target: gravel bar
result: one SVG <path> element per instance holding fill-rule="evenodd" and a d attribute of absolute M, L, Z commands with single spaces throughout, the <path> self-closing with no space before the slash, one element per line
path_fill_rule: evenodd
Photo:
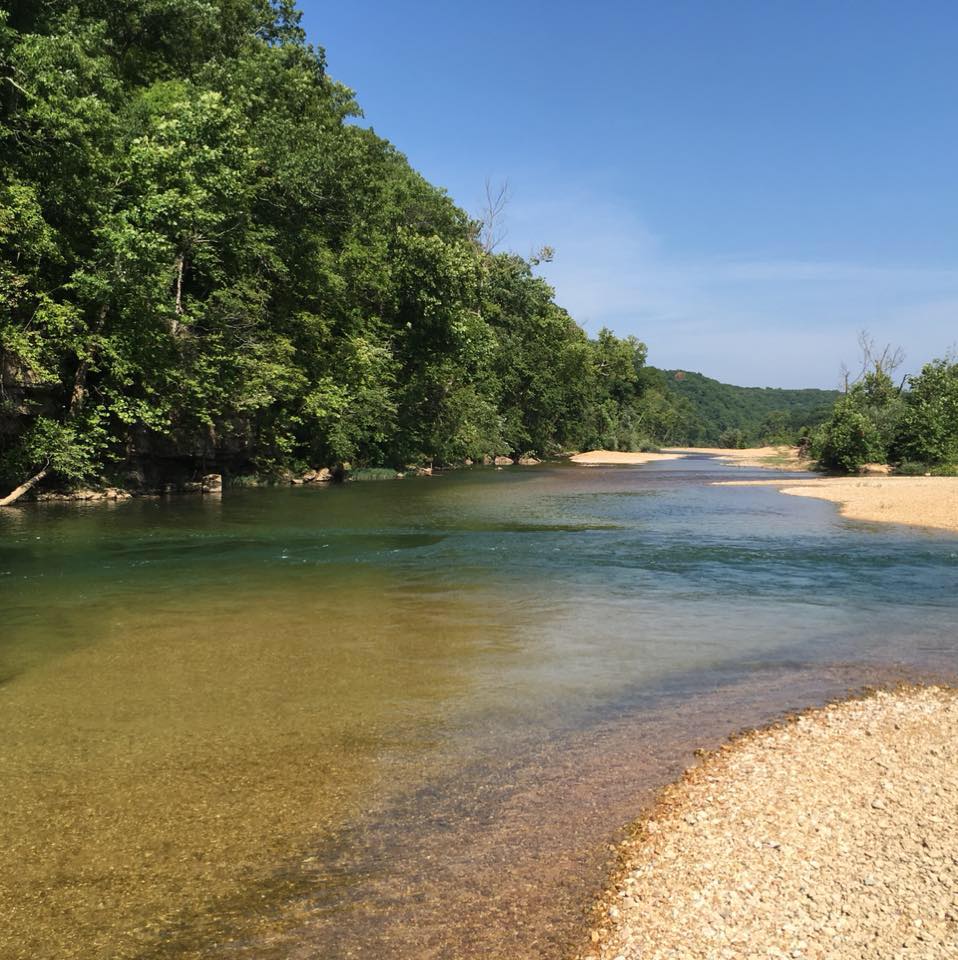
<path fill-rule="evenodd" d="M 592 960 L 717 960 L 849 958 L 873 960 L 958 958 L 958 693 L 937 686 L 882 693 L 809 712 L 778 726 L 746 734 L 711 755 L 663 793 L 649 816 L 638 823 L 620 850 L 622 867 L 614 886 L 598 906 L 590 948 L 581 955 Z"/>

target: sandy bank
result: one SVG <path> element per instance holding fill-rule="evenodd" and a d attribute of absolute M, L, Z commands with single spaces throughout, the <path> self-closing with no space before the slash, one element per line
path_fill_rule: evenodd
<path fill-rule="evenodd" d="M 820 478 L 805 480 L 786 481 L 780 488 L 782 493 L 828 500 L 840 504 L 841 514 L 851 519 L 889 522 L 924 526 L 958 532 L 958 477 L 852 477 L 848 478 Z M 765 484 L 782 485 L 782 481 L 761 481 L 726 481 L 724 485 Z"/>
<path fill-rule="evenodd" d="M 717 456 L 722 462 L 743 467 L 755 467 L 769 469 L 803 471 L 811 469 L 812 461 L 800 458 L 797 447 L 785 445 L 740 449 L 716 448 L 665 448 L 664 452 L 680 454 L 708 454 Z"/>
<path fill-rule="evenodd" d="M 571 462 L 585 465 L 642 464 L 663 460 L 679 459 L 690 455 L 703 454 L 714 455 L 724 463 L 738 466 L 793 471 L 803 471 L 811 468 L 811 462 L 798 457 L 798 448 L 783 445 L 741 449 L 713 448 L 667 448 L 655 453 L 594 450 L 574 455 L 570 458 Z"/>
<path fill-rule="evenodd" d="M 667 791 L 624 848 L 621 880 L 601 906 L 602 917 L 587 957 L 602 960 L 690 960 L 710 958 L 842 958 L 955 957 L 958 930 L 958 695 L 938 688 L 925 688 L 848 702 L 806 714 L 791 723 L 747 735 L 712 755 Z"/>
<path fill-rule="evenodd" d="M 648 452 L 636 452 L 596 450 L 576 454 L 570 458 L 571 462 L 584 465 L 601 465 L 630 464 L 635 465 L 658 461 L 680 459 L 682 454 L 675 452 L 660 453 Z"/>

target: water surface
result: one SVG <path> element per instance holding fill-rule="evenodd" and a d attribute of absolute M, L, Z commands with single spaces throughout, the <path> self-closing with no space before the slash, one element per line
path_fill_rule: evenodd
<path fill-rule="evenodd" d="M 221 497 L 33 506 L 0 512 L 0 732 L 4 801 L 0 833 L 11 869 L 0 882 L 0 955 L 15 957 L 559 957 L 572 943 L 618 826 L 637 814 L 651 789 L 681 769 L 693 747 L 852 687 L 897 675 L 950 674 L 956 664 L 958 537 L 842 520 L 830 503 L 784 496 L 767 487 L 714 487 L 709 481 L 750 474 L 702 459 L 610 468 L 553 465 L 344 486 L 228 491 Z"/>

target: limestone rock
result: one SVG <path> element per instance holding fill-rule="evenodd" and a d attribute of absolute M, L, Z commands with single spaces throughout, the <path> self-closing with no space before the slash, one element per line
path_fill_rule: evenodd
<path fill-rule="evenodd" d="M 303 474 L 302 479 L 304 483 L 324 482 L 328 482 L 332 481 L 333 477 L 332 471 L 325 467 L 318 469 L 310 469 Z"/>

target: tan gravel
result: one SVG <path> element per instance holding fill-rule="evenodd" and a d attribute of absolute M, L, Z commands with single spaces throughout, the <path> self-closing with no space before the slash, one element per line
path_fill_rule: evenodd
<path fill-rule="evenodd" d="M 623 869 L 618 882 L 599 908 L 600 925 L 585 956 L 599 960 L 754 960 L 761 958 L 880 960 L 958 958 L 958 694 L 932 686 L 878 695 L 813 711 L 781 726 L 748 734 L 714 753 L 661 796 L 658 805 L 623 846 Z"/>
<path fill-rule="evenodd" d="M 691 454 L 710 454 L 729 465 L 791 471 L 805 471 L 813 468 L 813 461 L 799 457 L 799 447 L 786 445 L 777 445 L 742 449 L 694 447 L 680 448 L 664 448 L 664 452 L 686 455 Z"/>
<path fill-rule="evenodd" d="M 782 493 L 828 500 L 839 503 L 842 515 L 851 519 L 888 522 L 924 526 L 958 532 L 958 477 L 856 477 L 852 478 L 820 478 L 790 481 L 727 481 L 721 485 L 771 484 L 779 486 Z"/>
<path fill-rule="evenodd" d="M 587 465 L 629 464 L 638 465 L 657 461 L 678 459 L 697 454 L 712 454 L 726 464 L 748 467 L 759 467 L 780 470 L 804 470 L 809 468 L 810 462 L 798 458 L 798 448 L 781 445 L 742 449 L 692 447 L 678 448 L 664 448 L 659 452 L 638 452 L 595 450 L 577 454 L 570 458 L 571 462 Z"/>
<path fill-rule="evenodd" d="M 571 462 L 586 465 L 605 465 L 624 464 L 639 465 L 657 461 L 678 459 L 695 454 L 712 454 L 724 463 L 744 467 L 756 467 L 779 470 L 798 471 L 810 469 L 812 462 L 798 458 L 798 448 L 781 445 L 742 449 L 692 447 L 682 448 L 664 448 L 659 452 L 638 452 L 594 450 L 576 454 L 570 458 Z"/>
<path fill-rule="evenodd" d="M 682 454 L 676 453 L 635 452 L 600 450 L 593 450 L 576 454 L 569 458 L 571 462 L 583 465 L 605 465 L 626 464 L 639 465 L 651 462 L 680 459 Z"/>

